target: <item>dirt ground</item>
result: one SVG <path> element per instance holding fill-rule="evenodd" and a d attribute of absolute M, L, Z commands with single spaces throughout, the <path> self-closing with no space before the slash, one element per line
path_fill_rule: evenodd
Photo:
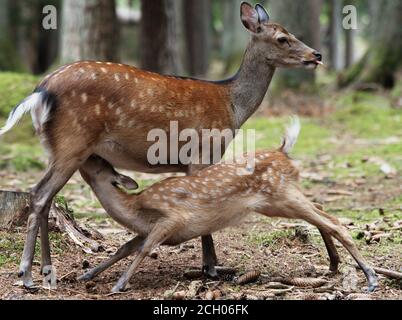
<path fill-rule="evenodd" d="M 84 273 L 87 268 L 95 266 L 114 252 L 119 246 L 133 236 L 121 228 L 108 218 L 82 218 L 79 222 L 95 228 L 104 235 L 103 252 L 92 254 L 85 253 L 70 240 L 67 235 L 61 235 L 53 253 L 53 261 L 57 271 L 59 281 L 57 290 L 51 290 L 40 287 L 39 262 L 35 259 L 34 278 L 40 288 L 37 292 L 30 292 L 18 286 L 17 269 L 17 260 L 0 267 L 0 299 L 204 299 L 213 297 L 217 299 L 303 299 L 307 300 L 328 299 L 402 299 L 402 282 L 379 275 L 380 289 L 371 295 L 366 294 L 366 281 L 363 273 L 355 268 L 351 259 L 344 249 L 339 247 L 342 259 L 339 274 L 328 274 L 328 261 L 326 251 L 317 231 L 312 227 L 300 221 L 290 221 L 279 219 L 269 219 L 255 215 L 249 217 L 238 226 L 216 233 L 214 237 L 220 264 L 237 270 L 236 275 L 224 275 L 217 279 L 210 279 L 200 276 L 190 279 L 186 278 L 186 270 L 199 270 L 201 265 L 201 247 L 199 238 L 178 247 L 161 247 L 143 262 L 137 274 L 132 278 L 129 290 L 124 293 L 111 295 L 110 290 L 121 274 L 129 265 L 131 259 L 127 259 L 115 265 L 92 281 L 85 283 L 77 281 L 76 277 Z M 370 205 L 375 208 L 400 192 L 398 180 L 388 179 L 369 183 L 374 187 L 357 186 L 353 190 L 353 200 L 344 190 L 352 190 L 343 184 L 333 185 L 328 189 L 317 183 L 305 193 L 312 199 L 323 203 L 330 212 L 336 213 L 341 203 L 344 208 L 349 201 L 355 209 L 376 193 L 375 199 L 370 201 Z M 357 241 L 359 247 L 371 263 L 376 266 L 401 271 L 402 252 L 400 243 L 387 242 L 384 247 L 384 238 L 377 242 Z M 378 210 L 378 217 L 371 223 L 382 223 L 382 233 L 396 232 L 400 237 L 400 228 L 390 231 L 395 224 L 387 223 L 387 211 Z M 370 224 L 342 217 L 342 222 L 353 232 L 368 230 Z M 240 285 L 236 282 L 239 276 L 250 271 L 262 272 L 255 283 Z M 306 288 L 277 282 L 296 277 L 314 281 Z M 13 241 L 23 242 L 25 229 L 20 229 L 13 234 Z M 68 194 L 70 199 L 79 199 L 81 195 L 76 188 Z M 380 192 L 384 182 L 387 184 L 387 193 Z M 316 279 L 321 279 L 318 287 L 314 287 Z M 328 196 L 336 192 L 346 195 Z M 92 209 L 101 215 L 102 209 Z M 72 184 L 80 179 L 76 177 Z"/>

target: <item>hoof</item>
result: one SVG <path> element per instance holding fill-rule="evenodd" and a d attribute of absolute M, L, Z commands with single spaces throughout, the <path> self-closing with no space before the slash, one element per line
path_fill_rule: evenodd
<path fill-rule="evenodd" d="M 56 289 L 57 287 L 57 273 L 55 268 L 51 265 L 47 265 L 43 267 L 42 272 L 43 277 L 44 275 L 43 282 L 43 287 L 52 289 Z"/>
<path fill-rule="evenodd" d="M 21 278 L 22 278 L 23 286 L 25 288 L 30 290 L 35 288 L 35 286 L 30 272 L 21 270 L 18 273 L 18 277 Z"/>
<path fill-rule="evenodd" d="M 216 270 L 215 266 L 212 266 L 204 265 L 202 269 L 203 274 L 207 276 L 208 277 L 213 278 L 213 279 L 218 277 L 218 272 Z"/>
<path fill-rule="evenodd" d="M 116 293 L 120 293 L 125 292 L 126 290 L 124 286 L 116 285 L 112 288 L 111 293 L 118 294 Z"/>
<path fill-rule="evenodd" d="M 368 291 L 370 293 L 374 293 L 378 287 L 378 283 L 372 283 L 374 284 L 369 284 L 367 292 Z"/>

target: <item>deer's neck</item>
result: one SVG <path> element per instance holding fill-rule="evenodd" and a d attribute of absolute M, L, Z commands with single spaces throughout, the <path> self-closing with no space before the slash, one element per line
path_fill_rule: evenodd
<path fill-rule="evenodd" d="M 251 42 L 247 49 L 241 66 L 237 74 L 230 82 L 230 96 L 235 116 L 235 126 L 239 128 L 252 116 L 261 104 L 266 94 L 274 74 L 276 68 L 268 64 L 262 52 Z"/>

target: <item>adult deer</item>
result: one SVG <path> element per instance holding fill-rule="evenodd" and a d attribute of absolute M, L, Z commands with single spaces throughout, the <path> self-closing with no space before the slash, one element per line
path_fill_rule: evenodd
<path fill-rule="evenodd" d="M 169 129 L 169 122 L 178 121 L 179 131 L 186 128 L 232 130 L 239 129 L 261 104 L 277 67 L 295 68 L 299 67 L 314 68 L 321 63 L 321 54 L 304 44 L 278 24 L 269 22 L 269 17 L 263 6 L 257 5 L 254 9 L 249 3 L 241 3 L 241 19 L 251 36 L 241 67 L 234 77 L 225 81 L 215 82 L 170 77 L 144 71 L 126 65 L 109 63 L 85 61 L 64 66 L 48 76 L 39 84 L 35 91 L 12 111 L 4 128 L 0 131 L 0 135 L 11 129 L 26 112 L 30 111 L 36 131 L 48 154 L 49 162 L 46 173 L 42 179 L 31 191 L 31 201 L 27 235 L 21 261 L 19 274 L 27 288 L 33 285 L 31 270 L 37 233 L 41 229 L 41 267 L 51 266 L 50 250 L 48 236 L 48 214 L 51 201 L 76 171 L 80 169 L 92 155 L 100 156 L 116 168 L 153 173 L 170 172 L 184 172 L 192 175 L 203 167 L 198 165 L 171 164 L 167 165 L 151 165 L 147 158 L 147 150 L 152 144 L 147 138 L 147 133 L 155 128 Z M 212 276 L 216 275 L 216 256 L 211 236 L 203 235 L 203 268 Z"/>
<path fill-rule="evenodd" d="M 364 272 L 369 282 L 368 291 L 373 292 L 377 286 L 377 280 L 375 272 L 360 254 L 348 232 L 337 219 L 318 208 L 303 195 L 298 182 L 299 174 L 288 155 L 296 142 L 300 129 L 298 118 L 287 131 L 280 149 L 269 152 L 259 152 L 255 158 L 255 170 L 249 170 L 247 164 L 230 164 L 220 163 L 201 170 L 194 176 L 170 178 L 155 184 L 137 195 L 128 195 L 116 186 L 127 178 L 118 174 L 106 161 L 93 155 L 81 169 L 82 176 L 91 187 L 104 207 L 114 219 L 137 234 L 135 238 L 121 247 L 115 255 L 97 267 L 84 274 L 82 280 L 90 280 L 116 262 L 136 252 L 137 254 L 132 264 L 115 285 L 113 291 L 118 292 L 123 290 L 143 259 L 158 245 L 175 245 L 205 234 L 210 234 L 240 221 L 249 213 L 256 212 L 269 217 L 280 217 L 305 220 L 319 229 L 328 247 L 332 248 L 333 255 L 338 255 L 332 238 L 338 239 L 354 258 Z"/>

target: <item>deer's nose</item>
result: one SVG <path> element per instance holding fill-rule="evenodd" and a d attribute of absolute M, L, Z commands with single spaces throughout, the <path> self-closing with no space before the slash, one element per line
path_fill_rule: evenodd
<path fill-rule="evenodd" d="M 316 57 L 318 61 L 322 61 L 322 54 L 320 52 L 316 51 L 314 52 L 313 53 L 315 57 Z"/>

